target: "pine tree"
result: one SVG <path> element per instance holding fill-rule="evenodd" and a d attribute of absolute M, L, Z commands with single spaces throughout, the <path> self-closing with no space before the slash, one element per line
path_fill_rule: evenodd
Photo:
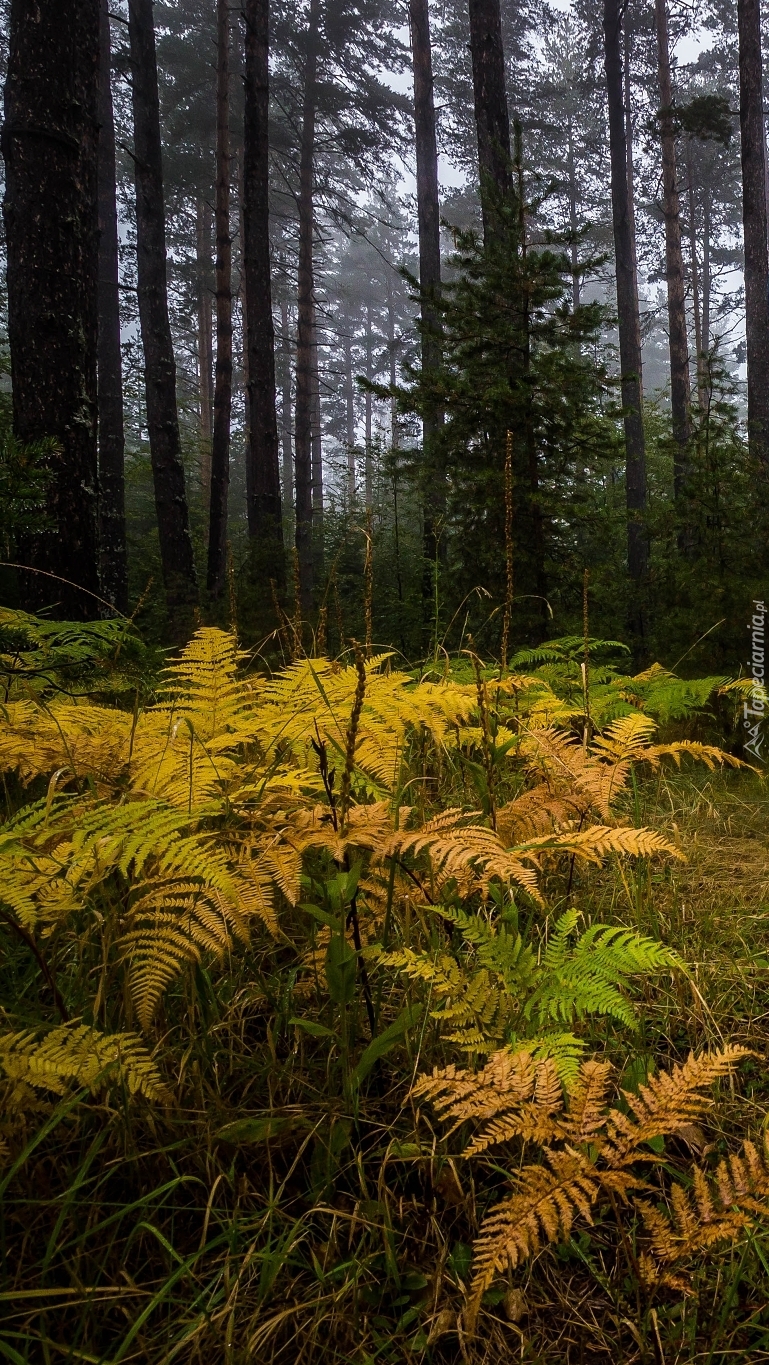
<path fill-rule="evenodd" d="M 29 607 L 55 603 L 66 616 L 87 617 L 98 611 L 97 431 L 98 127 L 98 84 L 100 37 L 99 0 L 75 0 L 68 6 L 45 0 L 34 6 L 15 0 L 10 9 L 10 46 L 5 93 L 5 121 L 2 134 L 6 176 L 4 215 L 7 248 L 8 324 L 11 358 L 14 434 L 24 444 L 53 439 L 47 494 L 48 531 L 20 541 L 20 556 L 37 572 L 24 575 L 21 588 Z"/>

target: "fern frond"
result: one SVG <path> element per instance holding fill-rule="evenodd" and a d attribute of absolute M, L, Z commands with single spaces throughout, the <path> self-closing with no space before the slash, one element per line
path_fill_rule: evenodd
<path fill-rule="evenodd" d="M 93 1093 L 105 1088 L 110 1081 L 117 1080 L 126 1085 L 130 1094 L 140 1093 L 153 1100 L 167 1101 L 169 1097 L 157 1067 L 140 1038 L 132 1032 L 106 1035 L 91 1027 L 72 1021 L 53 1029 L 40 1040 L 34 1030 L 0 1035 L 0 1064 L 10 1079 L 62 1095 L 71 1084 L 88 1087 Z"/>
<path fill-rule="evenodd" d="M 741 1061 L 752 1054 L 750 1049 L 737 1045 L 729 1045 L 718 1051 L 697 1056 L 691 1054 L 683 1066 L 676 1064 L 671 1071 L 648 1077 L 647 1084 L 639 1086 L 638 1093 L 622 1091 L 630 1114 L 614 1109 L 610 1118 L 605 1156 L 607 1163 L 616 1169 L 625 1166 L 644 1155 L 639 1149 L 650 1141 L 691 1123 L 712 1106 L 712 1098 L 702 1092 L 712 1087 L 717 1080 L 733 1074 Z"/>
<path fill-rule="evenodd" d="M 542 957 L 540 982 L 525 1004 L 525 1017 L 561 1019 L 565 1022 L 591 1014 L 607 1015 L 630 1027 L 636 1027 L 638 1014 L 623 991 L 630 977 L 683 966 L 677 954 L 659 942 L 620 927 L 595 925 L 587 929 L 572 946 L 570 941 L 577 924 L 578 912 L 570 910 L 561 917 Z"/>

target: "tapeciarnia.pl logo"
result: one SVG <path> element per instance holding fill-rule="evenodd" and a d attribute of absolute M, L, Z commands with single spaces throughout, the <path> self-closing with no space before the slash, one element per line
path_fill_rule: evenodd
<path fill-rule="evenodd" d="M 749 667 L 753 680 L 753 688 L 750 694 L 750 700 L 744 702 L 744 726 L 750 736 L 744 746 L 746 751 L 761 759 L 761 747 L 764 737 L 761 732 L 766 706 L 765 671 L 765 625 L 766 609 L 763 601 L 753 600 L 754 613 L 748 626 L 751 636 L 752 647 Z"/>

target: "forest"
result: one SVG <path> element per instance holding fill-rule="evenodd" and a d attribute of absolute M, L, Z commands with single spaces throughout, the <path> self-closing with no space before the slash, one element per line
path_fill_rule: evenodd
<path fill-rule="evenodd" d="M 0 0 L 1 153 L 0 316 L 0 1361 L 18 1365 L 503 1365 L 725 1365 L 769 1361 L 769 830 L 766 629 L 769 568 L 769 186 L 763 18 L 754 0 L 393 0 Z"/>

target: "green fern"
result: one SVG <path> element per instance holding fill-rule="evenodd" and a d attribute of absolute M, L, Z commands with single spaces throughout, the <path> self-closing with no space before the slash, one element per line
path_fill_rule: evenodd
<path fill-rule="evenodd" d="M 637 1027 L 638 1015 L 627 994 L 630 978 L 673 968 L 680 969 L 683 965 L 677 955 L 663 944 L 626 929 L 601 925 L 590 926 L 573 945 L 571 941 L 579 918 L 579 912 L 571 909 L 562 916 L 542 957 L 540 982 L 526 1003 L 524 1011 L 527 1020 L 536 1017 L 540 1022 L 550 1019 L 566 1023 L 592 1015 L 608 1016 L 631 1028 Z"/>

